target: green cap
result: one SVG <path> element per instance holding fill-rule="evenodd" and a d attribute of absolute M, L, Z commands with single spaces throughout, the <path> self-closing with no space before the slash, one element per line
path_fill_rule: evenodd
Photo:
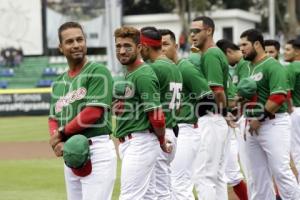
<path fill-rule="evenodd" d="M 89 160 L 90 156 L 89 142 L 87 138 L 84 136 L 79 134 L 73 136 L 66 141 L 63 148 L 63 156 L 65 163 L 68 167 L 75 168 L 79 168 L 81 167 Z"/>
<path fill-rule="evenodd" d="M 245 78 L 241 80 L 237 86 L 237 91 L 238 95 L 246 99 L 250 100 L 256 93 L 257 88 L 256 81 L 250 78 Z"/>

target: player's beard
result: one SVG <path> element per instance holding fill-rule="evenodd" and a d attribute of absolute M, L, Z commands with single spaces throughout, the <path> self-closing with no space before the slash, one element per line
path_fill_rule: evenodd
<path fill-rule="evenodd" d="M 137 57 L 137 54 L 132 54 L 132 56 L 127 60 L 122 60 L 122 58 L 119 59 L 120 63 L 123 65 L 128 65 L 132 64 L 136 61 Z"/>
<path fill-rule="evenodd" d="M 253 48 L 251 52 L 247 55 L 244 55 L 244 59 L 249 61 L 253 61 L 257 55 L 257 53 L 255 49 Z"/>

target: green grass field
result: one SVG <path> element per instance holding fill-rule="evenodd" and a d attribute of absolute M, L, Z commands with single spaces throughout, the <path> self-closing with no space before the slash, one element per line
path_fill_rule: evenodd
<path fill-rule="evenodd" d="M 61 158 L 56 159 L 34 160 L 0 160 L 0 199 L 7 200 L 65 200 L 66 196 L 63 169 L 63 162 Z M 47 141 L 49 138 L 47 122 L 47 116 L 41 117 L 16 117 L 0 118 L 0 126 L 2 130 L 0 134 L 0 142 L 12 142 L 35 141 Z M 112 200 L 117 200 L 119 195 L 120 181 L 120 162 L 118 162 L 117 178 L 114 189 Z"/>
<path fill-rule="evenodd" d="M 0 199 L 7 200 L 65 200 L 66 196 L 63 169 L 63 162 L 61 158 L 55 159 L 25 160 L 0 160 Z M 47 116 L 43 116 L 41 117 L 12 117 L 0 118 L 0 125 L 1 129 L 0 136 L 0 142 L 12 142 L 41 141 L 48 141 L 49 138 L 47 120 Z M 112 200 L 117 200 L 119 195 L 120 183 L 120 159 L 118 163 L 117 175 Z"/>

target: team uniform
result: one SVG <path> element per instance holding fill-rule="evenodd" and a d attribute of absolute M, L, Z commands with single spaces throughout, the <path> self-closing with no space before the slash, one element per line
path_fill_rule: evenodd
<path fill-rule="evenodd" d="M 172 197 L 171 200 L 178 200 L 185 199 L 192 200 L 194 199 L 193 190 L 194 183 L 193 185 L 194 164 L 200 147 L 201 133 L 198 127 L 198 115 L 196 110 L 197 104 L 202 98 L 211 95 L 212 92 L 208 86 L 207 82 L 199 70 L 190 62 L 186 59 L 182 59 L 178 61 L 177 65 L 182 75 L 183 80 L 182 97 L 182 101 L 179 114 L 177 118 L 178 125 L 180 130 L 177 141 L 177 149 L 174 160 L 171 164 Z"/>
<path fill-rule="evenodd" d="M 289 83 L 292 95 L 292 99 L 294 107 L 293 112 L 291 115 L 292 126 L 291 147 L 291 151 L 293 160 L 297 169 L 298 173 L 300 172 L 300 89 L 299 91 L 300 85 L 300 62 L 298 61 L 293 61 L 288 67 L 287 65 L 287 69 L 289 77 Z M 300 174 L 298 177 L 298 183 L 300 180 Z"/>
<path fill-rule="evenodd" d="M 102 107 L 105 111 L 100 119 L 94 124 L 84 129 L 80 134 L 86 136 L 90 141 L 90 147 L 92 167 L 92 173 L 86 176 L 82 177 L 75 175 L 70 168 L 65 165 L 64 168 L 67 192 L 68 200 L 88 200 L 111 199 L 112 192 L 114 185 L 114 181 L 116 177 L 116 168 L 117 162 L 115 148 L 113 143 L 110 139 L 109 134 L 111 134 L 110 112 L 112 100 L 112 78 L 109 71 L 105 66 L 91 62 L 87 62 L 78 75 L 72 78 L 66 72 L 57 78 L 53 85 L 50 114 L 50 118 L 55 119 L 60 127 L 64 126 L 77 116 L 80 111 L 86 107 L 91 106 Z"/>
<path fill-rule="evenodd" d="M 228 198 L 227 189 L 227 184 L 225 178 L 225 155 L 228 139 L 228 126 L 223 116 L 219 114 L 209 113 L 199 118 L 198 122 L 201 135 L 201 145 L 197 160 L 195 175 L 195 185 L 199 199 L 210 199 L 225 200 Z M 216 47 L 212 47 L 202 54 L 200 68 L 210 87 L 223 87 L 226 96 L 227 90 L 228 66 L 227 59 L 222 51 Z"/>
<path fill-rule="evenodd" d="M 120 200 L 130 200 L 151 199 L 151 195 L 156 191 L 150 191 L 154 179 L 154 175 L 156 160 L 160 153 L 160 146 L 156 135 L 150 131 L 150 123 L 146 112 L 152 111 L 161 107 L 159 91 L 159 83 L 155 74 L 149 65 L 143 64 L 135 70 L 127 74 L 125 78 L 126 82 L 125 92 L 123 101 L 124 103 L 122 111 L 117 117 L 117 127 L 114 136 L 119 139 L 120 143 L 119 148 L 119 155 L 122 160 L 121 175 L 121 187 Z"/>
<path fill-rule="evenodd" d="M 230 139 L 228 143 L 228 155 L 225 168 L 226 181 L 230 186 L 234 186 L 241 182 L 244 178 L 240 168 L 238 157 L 238 146 L 237 137 L 239 137 L 239 129 L 237 128 L 233 128 L 229 127 L 229 135 Z M 236 87 L 232 82 L 231 78 L 229 75 L 228 88 L 228 101 L 233 100 L 236 95 Z"/>
<path fill-rule="evenodd" d="M 156 186 L 156 198 L 162 200 L 167 199 L 171 199 L 171 176 L 170 178 L 171 171 L 170 164 L 173 160 L 176 152 L 177 137 L 178 133 L 178 129 L 176 119 L 176 113 L 180 107 L 181 96 L 182 86 L 182 77 L 180 72 L 175 64 L 170 60 L 166 58 L 158 58 L 153 63 L 149 63 L 158 78 L 160 86 L 160 94 L 162 106 L 165 115 L 166 123 L 166 131 L 165 136 L 172 144 L 172 153 L 166 153 L 161 150 L 155 168 L 156 180 L 155 178 Z"/>
<path fill-rule="evenodd" d="M 245 61 L 242 57 L 241 60 L 237 63 L 233 74 L 232 81 L 236 86 L 240 81 L 241 80 L 244 78 L 246 78 L 250 76 L 250 65 L 249 67 L 250 62 L 249 61 Z"/>
<path fill-rule="evenodd" d="M 249 126 L 247 122 L 243 130 L 247 135 L 247 140 L 245 144 L 246 152 L 249 159 L 249 168 L 252 180 L 250 186 L 252 200 L 271 199 L 275 199 L 274 188 L 272 178 L 272 174 L 279 189 L 280 195 L 283 199 L 288 199 L 295 200 L 300 198 L 296 180 L 290 168 L 290 119 L 288 114 L 286 113 L 287 109 L 286 103 L 284 103 L 275 114 L 275 118 L 267 118 L 262 122 L 260 127 L 258 130 L 258 135 L 254 134 L 251 136 L 249 132 Z M 282 66 L 274 59 L 269 56 L 255 65 L 250 66 L 251 74 L 251 78 L 257 82 L 257 90 L 258 96 L 257 105 L 251 110 L 246 111 L 246 117 L 257 117 L 259 114 L 255 112 L 259 105 L 265 105 L 269 96 L 275 94 L 287 94 L 287 79 L 286 74 Z"/>

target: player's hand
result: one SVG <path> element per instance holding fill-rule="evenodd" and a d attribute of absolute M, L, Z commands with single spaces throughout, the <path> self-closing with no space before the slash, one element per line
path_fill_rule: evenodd
<path fill-rule="evenodd" d="M 236 118 L 232 113 L 228 112 L 227 117 L 225 119 L 229 127 L 234 128 L 236 128 L 238 126 L 236 122 L 235 123 L 236 119 Z"/>
<path fill-rule="evenodd" d="M 164 151 L 166 153 L 171 153 L 173 149 L 173 146 L 171 141 L 167 139 L 165 139 L 165 142 L 160 146 L 163 152 Z"/>
<path fill-rule="evenodd" d="M 124 101 L 120 100 L 117 100 L 113 102 L 112 111 L 113 114 L 118 115 L 122 114 L 124 111 Z"/>
<path fill-rule="evenodd" d="M 256 119 L 251 120 L 249 123 L 249 128 L 250 126 L 249 131 L 249 132 L 251 135 L 252 137 L 255 132 L 256 135 L 260 135 L 258 133 L 258 129 L 259 129 L 261 125 L 259 121 Z"/>
<path fill-rule="evenodd" d="M 63 150 L 64 142 L 60 142 L 53 148 L 55 149 L 53 149 L 56 156 L 59 157 L 63 156 Z"/>
<path fill-rule="evenodd" d="M 62 142 L 62 138 L 61 133 L 60 135 L 57 129 L 52 136 L 50 138 L 49 143 L 54 151 L 55 146 L 59 143 Z"/>

